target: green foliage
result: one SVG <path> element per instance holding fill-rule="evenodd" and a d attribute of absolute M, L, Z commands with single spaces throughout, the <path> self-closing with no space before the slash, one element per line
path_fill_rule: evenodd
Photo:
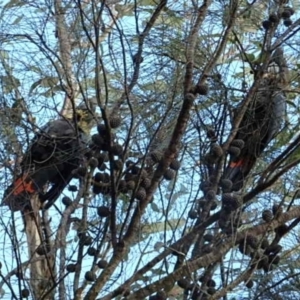
<path fill-rule="evenodd" d="M 58 82 L 58 78 L 52 77 L 46 77 L 42 78 L 33 83 L 30 88 L 30 93 L 31 93 L 36 89 L 39 87 L 44 88 L 49 88 L 48 91 L 52 90 L 52 91 L 56 88 L 57 90 L 57 85 L 59 81 Z"/>

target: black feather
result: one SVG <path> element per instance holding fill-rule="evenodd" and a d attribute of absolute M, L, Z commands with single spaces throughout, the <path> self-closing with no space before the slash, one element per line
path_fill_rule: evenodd
<path fill-rule="evenodd" d="M 22 173 L 15 179 L 13 183 L 6 191 L 3 203 L 9 205 L 12 210 L 19 210 L 26 206 L 32 194 L 36 193 L 40 195 L 41 202 L 47 202 L 44 207 L 48 208 L 52 205 L 72 179 L 72 172 L 81 164 L 86 148 L 86 142 L 87 138 L 83 131 L 72 123 L 69 119 L 59 119 L 48 123 L 35 137 L 32 143 L 26 152 L 21 163 Z M 48 192 L 44 190 L 50 185 Z"/>

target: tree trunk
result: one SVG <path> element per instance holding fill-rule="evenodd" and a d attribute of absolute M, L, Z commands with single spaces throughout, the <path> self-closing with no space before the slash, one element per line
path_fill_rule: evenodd
<path fill-rule="evenodd" d="M 44 223 L 43 225 L 42 219 L 39 212 L 40 204 L 39 198 L 37 194 L 31 198 L 32 211 L 28 211 L 24 213 L 24 222 L 29 254 L 29 258 L 34 261 L 29 265 L 30 271 L 30 284 L 33 294 L 33 299 L 53 299 L 54 296 L 52 292 L 55 281 L 54 271 L 55 267 L 55 262 L 53 254 L 51 247 L 46 241 L 43 229 Z M 39 253 L 43 255 L 44 259 L 35 261 L 35 258 L 40 257 Z M 42 254 L 42 251 L 45 251 L 45 254 Z M 38 246 L 39 248 L 37 252 Z"/>

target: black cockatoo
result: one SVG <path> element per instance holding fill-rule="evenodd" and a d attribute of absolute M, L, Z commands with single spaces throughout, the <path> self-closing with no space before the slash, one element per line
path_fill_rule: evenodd
<path fill-rule="evenodd" d="M 283 122 L 286 110 L 286 99 L 283 89 L 287 82 L 287 65 L 281 48 L 277 48 L 272 55 L 267 71 L 262 78 L 257 91 L 250 103 L 239 126 L 235 139 L 241 140 L 245 143 L 239 154 L 231 155 L 229 165 L 226 170 L 224 177 L 231 180 L 233 184 L 232 191 L 239 191 L 243 186 L 245 177 L 249 174 L 257 159 L 279 131 Z"/>
<path fill-rule="evenodd" d="M 23 157 L 21 164 L 22 173 L 16 176 L 13 183 L 9 186 L 4 195 L 3 203 L 9 206 L 12 211 L 23 210 L 30 203 L 29 200 L 32 195 L 38 194 L 41 202 L 48 201 L 45 207 L 50 207 L 58 197 L 74 176 L 73 171 L 78 168 L 84 158 L 84 155 L 87 150 L 87 145 L 89 134 L 94 118 L 94 109 L 91 103 L 88 108 L 84 102 L 75 109 L 75 114 L 73 113 L 66 117 L 48 122 L 36 135 Z M 47 190 L 49 184 L 50 188 Z"/>

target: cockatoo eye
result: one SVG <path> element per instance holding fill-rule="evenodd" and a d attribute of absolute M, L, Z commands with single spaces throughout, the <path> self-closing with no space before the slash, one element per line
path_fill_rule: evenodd
<path fill-rule="evenodd" d="M 79 121 L 82 119 L 82 114 L 78 113 L 76 115 L 76 120 Z"/>

